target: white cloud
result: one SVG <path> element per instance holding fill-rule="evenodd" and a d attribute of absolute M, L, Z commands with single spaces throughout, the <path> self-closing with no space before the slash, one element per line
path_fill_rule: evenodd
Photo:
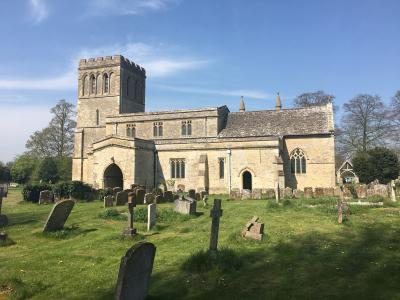
<path fill-rule="evenodd" d="M 156 11 L 164 9 L 171 5 L 175 4 L 179 2 L 178 0 L 90 0 L 89 3 L 90 11 L 89 9 L 89 14 L 96 15 L 136 15 L 143 14 L 149 11 Z"/>
<path fill-rule="evenodd" d="M 48 8 L 45 2 L 45 0 L 29 0 L 30 5 L 31 9 L 31 13 L 35 24 L 39 24 L 40 23 L 47 17 L 49 13 Z"/>
<path fill-rule="evenodd" d="M 272 96 L 262 91 L 256 90 L 241 89 L 237 90 L 226 90 L 222 89 L 222 90 L 196 88 L 188 87 L 180 87 L 164 85 L 157 85 L 159 88 L 167 90 L 185 93 L 208 94 L 213 95 L 232 96 L 236 96 L 240 97 L 240 96 L 257 99 L 265 99 L 272 98 Z"/>
<path fill-rule="evenodd" d="M 147 76 L 151 78 L 156 77 L 163 77 L 182 72 L 201 68 L 209 64 L 210 60 L 199 59 L 191 57 L 186 57 L 180 53 L 172 55 L 164 54 L 177 51 L 161 46 L 153 46 L 142 43 L 129 43 L 125 45 L 116 45 L 91 49 L 83 49 L 71 60 L 69 65 L 66 69 L 66 72 L 52 77 L 37 78 L 37 76 L 32 78 L 10 79 L 0 79 L 0 90 L 73 90 L 77 88 L 77 69 L 78 63 L 81 58 L 89 58 L 108 55 L 121 54 L 139 64 L 146 69 Z"/>

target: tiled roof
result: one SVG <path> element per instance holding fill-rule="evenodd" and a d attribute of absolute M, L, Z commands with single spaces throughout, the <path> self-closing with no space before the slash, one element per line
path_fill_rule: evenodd
<path fill-rule="evenodd" d="M 278 111 L 274 110 L 270 110 L 228 113 L 226 125 L 217 136 L 222 137 L 238 137 L 261 136 L 276 136 L 297 135 L 320 134 L 330 133 L 334 130 L 333 125 L 332 106 L 331 104 L 306 108 L 286 109 Z"/>

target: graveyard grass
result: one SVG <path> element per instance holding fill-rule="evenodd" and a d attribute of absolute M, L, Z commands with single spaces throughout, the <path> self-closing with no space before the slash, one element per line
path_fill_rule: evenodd
<path fill-rule="evenodd" d="M 335 199 L 290 200 L 279 206 L 265 200 L 222 201 L 223 216 L 220 221 L 219 244 L 221 251 L 221 261 L 213 263 L 204 251 L 208 249 L 211 220 L 208 210 L 199 203 L 197 217 L 178 217 L 170 211 L 171 204 L 158 204 L 157 211 L 163 211 L 162 219 L 151 232 L 146 232 L 146 223 L 136 223 L 139 234 L 134 240 L 120 238 L 122 230 L 126 225 L 126 207 L 115 208 L 123 214 L 105 213 L 100 200 L 88 203 L 77 202 L 63 231 L 42 235 L 41 230 L 52 206 L 21 202 L 20 190 L 11 190 L 8 198 L 3 200 L 3 213 L 8 216 L 10 223 L 6 229 L 12 242 L 0 246 L 0 299 L 113 299 L 120 260 L 130 246 L 139 241 L 153 242 L 157 248 L 149 295 L 150 299 L 400 299 L 400 209 L 399 204 L 377 208 L 352 207 L 350 219 L 341 225 L 337 224 Z M 265 236 L 262 242 L 243 240 L 240 235 L 245 223 L 255 215 L 259 216 L 261 222 L 265 222 Z"/>

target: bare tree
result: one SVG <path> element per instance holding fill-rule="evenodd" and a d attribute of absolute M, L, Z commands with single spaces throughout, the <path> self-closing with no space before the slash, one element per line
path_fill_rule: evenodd
<path fill-rule="evenodd" d="M 75 113 L 73 104 L 69 103 L 64 100 L 60 100 L 55 107 L 50 110 L 53 116 L 48 126 L 41 131 L 37 131 L 33 134 L 30 137 L 26 144 L 27 149 L 32 153 L 41 157 L 49 156 L 60 157 L 70 156 L 72 154 L 73 146 L 74 130 L 76 123 L 74 120 Z"/>
<path fill-rule="evenodd" d="M 294 99 L 294 104 L 298 107 L 305 107 L 319 105 L 325 104 L 333 102 L 335 98 L 333 95 L 329 95 L 322 91 L 317 91 L 315 92 L 310 92 L 304 93 L 298 96 Z"/>
<path fill-rule="evenodd" d="M 387 117 L 387 113 L 384 104 L 379 96 L 377 95 L 360 94 L 343 105 L 344 113 L 342 120 L 342 126 L 340 130 L 338 130 L 337 140 L 340 145 L 339 148 L 348 155 L 357 151 L 366 151 L 372 147 L 384 145 L 386 141 L 389 124 Z"/>

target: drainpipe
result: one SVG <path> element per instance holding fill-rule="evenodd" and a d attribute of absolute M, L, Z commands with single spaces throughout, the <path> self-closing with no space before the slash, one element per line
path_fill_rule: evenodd
<path fill-rule="evenodd" d="M 157 156 L 157 152 L 158 154 L 157 150 L 154 150 L 154 154 L 153 159 L 154 163 L 153 174 L 153 185 L 155 189 L 156 187 L 156 180 L 158 171 L 157 168 L 157 163 L 158 161 Z"/>
<path fill-rule="evenodd" d="M 231 193 L 232 186 L 231 183 L 231 149 L 229 149 L 227 150 L 228 158 L 228 173 L 229 177 L 228 186 L 229 196 Z"/>

